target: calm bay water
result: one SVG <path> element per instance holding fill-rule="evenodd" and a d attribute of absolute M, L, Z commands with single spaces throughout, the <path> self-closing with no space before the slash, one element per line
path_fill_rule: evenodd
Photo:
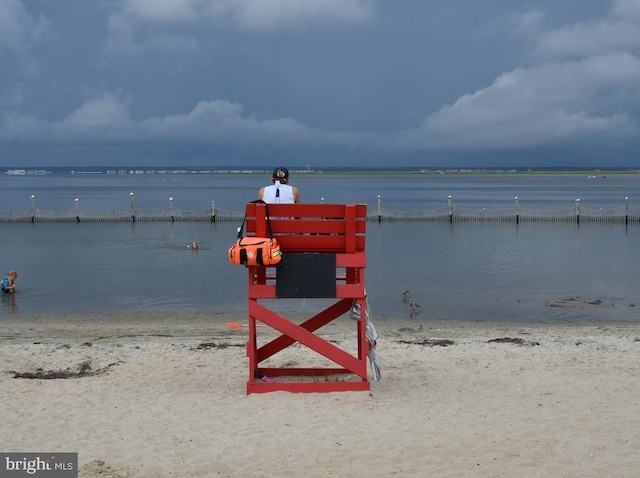
<path fill-rule="evenodd" d="M 370 208 L 376 208 L 379 195 L 383 208 L 404 211 L 418 211 L 446 207 L 450 195 L 455 206 L 477 208 L 511 208 L 517 195 L 522 207 L 545 209 L 573 207 L 575 198 L 580 198 L 583 207 L 598 208 L 623 207 L 625 197 L 629 198 L 631 207 L 636 211 L 640 210 L 640 174 L 610 174 L 605 177 L 579 174 L 417 174 L 378 173 L 374 174 L 292 174 L 292 183 L 300 188 L 303 202 L 352 203 L 365 203 Z M 82 209 L 92 211 L 128 210 L 130 206 L 130 193 L 134 193 L 136 208 L 166 208 L 169 204 L 169 198 L 173 198 L 176 207 L 188 210 L 207 209 L 213 200 L 218 208 L 240 211 L 246 201 L 255 199 L 258 189 L 270 182 L 270 175 L 245 174 L 118 175 L 67 175 L 19 176 L 0 175 L 0 196 L 3 210 L 21 210 L 30 208 L 30 196 L 35 196 L 36 208 L 43 210 L 63 210 L 72 209 L 77 198 Z"/>
<path fill-rule="evenodd" d="M 419 322 L 432 319 L 518 321 L 640 320 L 640 227 L 636 225 L 604 224 L 536 223 L 532 224 L 395 222 L 368 224 L 366 284 L 374 320 L 409 316 Z M 246 313 L 246 269 L 228 264 L 225 253 L 234 240 L 237 223 L 0 223 L 3 245 L 0 267 L 19 269 L 18 292 L 12 297 L 2 296 L 0 315 L 48 312 L 69 313 L 121 311 L 188 311 L 210 313 L 213 320 L 217 314 L 228 312 Z M 583 208 L 619 208 L 628 196 L 631 211 L 640 209 L 640 176 L 627 174 L 590 178 L 585 175 L 532 175 L 302 174 L 292 177 L 292 183 L 300 187 L 304 202 L 360 202 L 374 209 L 380 196 L 384 208 L 410 211 L 445 207 L 450 194 L 455 205 L 474 208 L 506 208 L 518 196 L 521 207 L 548 209 L 572 207 L 578 197 Z M 4 210 L 28 209 L 32 194 L 39 210 L 71 210 L 77 197 L 82 209 L 97 211 L 127 210 L 132 191 L 138 208 L 167 208 L 170 196 L 178 207 L 189 210 L 207 208 L 213 200 L 220 209 L 242 210 L 245 202 L 254 199 L 258 188 L 266 183 L 268 176 L 239 174 L 235 175 L 78 175 L 30 177 L 0 177 L 0 195 Z M 326 303 L 318 300 L 277 300 L 274 309 L 309 315 Z M 602 301 L 613 306 L 583 309 L 549 307 L 546 302 L 566 298 Z M 403 300 L 401 290 L 410 290 L 409 299 L 420 304 L 419 314 L 411 316 L 411 307 Z M 185 246 L 195 240 L 201 248 L 194 252 Z"/>

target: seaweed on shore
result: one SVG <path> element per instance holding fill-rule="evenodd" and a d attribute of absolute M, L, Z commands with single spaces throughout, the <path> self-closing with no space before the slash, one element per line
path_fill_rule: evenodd
<path fill-rule="evenodd" d="M 86 361 L 79 364 L 75 370 L 68 368 L 67 369 L 51 370 L 46 371 L 41 368 L 36 369 L 34 372 L 23 372 L 9 371 L 13 374 L 12 378 L 35 379 L 42 379 L 46 380 L 53 379 L 59 379 L 80 378 L 99 375 L 106 372 L 112 366 L 116 365 L 116 363 L 109 364 L 105 367 L 98 369 L 92 369 L 90 361 Z"/>
<path fill-rule="evenodd" d="M 540 342 L 526 341 L 520 338 L 503 337 L 503 338 L 492 339 L 487 342 L 490 343 L 511 343 L 516 345 L 525 346 L 539 346 Z"/>
<path fill-rule="evenodd" d="M 422 340 L 400 340 L 397 342 L 404 344 L 417 345 L 428 346 L 432 347 L 435 346 L 439 346 L 446 347 L 454 344 L 453 340 L 443 339 L 424 339 Z"/>
<path fill-rule="evenodd" d="M 204 350 L 208 349 L 215 348 L 223 349 L 229 347 L 244 347 L 247 345 L 245 344 L 236 344 L 220 342 L 219 343 L 211 342 L 205 342 L 200 344 L 195 348 L 199 350 Z"/>

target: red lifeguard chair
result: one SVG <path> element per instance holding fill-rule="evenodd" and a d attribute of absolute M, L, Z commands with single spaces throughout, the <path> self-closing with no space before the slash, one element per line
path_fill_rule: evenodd
<path fill-rule="evenodd" d="M 366 265 L 365 241 L 367 210 L 364 204 L 268 204 L 268 210 L 273 236 L 277 238 L 283 254 L 281 262 L 275 266 L 248 267 L 248 296 L 249 330 L 247 353 L 249 360 L 249 379 L 247 385 L 247 394 L 276 391 L 305 392 L 360 391 L 370 390 L 370 383 L 367 378 L 367 358 L 370 347 L 366 339 L 365 296 L 364 272 Z M 354 321 L 357 339 L 357 353 L 348 352 L 324 339 L 315 332 L 352 309 L 354 299 L 360 304 L 360 320 Z M 316 298 L 335 299 L 333 304 L 299 324 L 269 309 L 260 301 L 279 298 Z M 261 363 L 295 343 L 302 345 L 335 363 L 333 367 L 264 367 Z M 267 211 L 264 203 L 248 203 L 246 207 L 246 235 L 268 236 Z M 265 325 L 278 331 L 281 335 L 258 347 L 258 325 Z M 351 374 L 349 379 L 333 380 L 329 377 Z M 263 376 L 275 379 L 264 381 Z"/>

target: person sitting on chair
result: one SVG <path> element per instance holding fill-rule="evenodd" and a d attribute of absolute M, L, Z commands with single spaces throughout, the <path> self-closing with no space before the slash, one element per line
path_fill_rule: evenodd
<path fill-rule="evenodd" d="M 272 185 L 261 188 L 258 194 L 258 199 L 265 201 L 266 203 L 275 204 L 279 203 L 286 204 L 300 203 L 300 194 L 298 188 L 288 184 L 289 180 L 289 172 L 287 168 L 279 167 L 273 171 L 272 178 Z"/>

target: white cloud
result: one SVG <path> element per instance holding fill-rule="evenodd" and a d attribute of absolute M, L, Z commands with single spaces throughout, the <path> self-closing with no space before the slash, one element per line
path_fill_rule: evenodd
<path fill-rule="evenodd" d="M 242 105 L 223 100 L 201 101 L 187 114 L 150 118 L 141 122 L 136 126 L 144 136 L 159 139 L 194 140 L 207 142 L 245 145 L 258 143 L 262 144 L 301 145 L 322 145 L 326 146 L 345 145 L 364 140 L 366 135 L 340 132 L 330 133 L 312 129 L 291 118 L 281 118 L 260 120 L 254 115 L 243 115 Z"/>
<path fill-rule="evenodd" d="M 3 0 L 0 4 L 0 48 L 20 54 L 25 53 L 35 46 L 50 37 L 52 32 L 50 22 L 43 15 L 35 16 L 31 15 L 20 0 Z"/>
<path fill-rule="evenodd" d="M 99 126 L 127 126 L 131 124 L 128 112 L 128 102 L 115 95 L 105 94 L 98 98 L 90 100 L 74 111 L 61 123 L 72 127 L 86 129 Z"/>
<path fill-rule="evenodd" d="M 128 101 L 115 94 L 104 94 L 99 97 L 89 100 L 71 113 L 60 122 L 48 121 L 29 115 L 21 114 L 16 111 L 8 112 L 0 116 L 0 139 L 16 142 L 36 143 L 50 141 L 56 143 L 66 143 L 75 144 L 91 142 L 99 142 L 116 139 L 124 140 L 131 139 L 127 131 L 133 124 L 129 117 L 128 110 Z"/>
<path fill-rule="evenodd" d="M 613 2 L 610 14 L 607 18 L 587 23 L 578 23 L 544 33 L 540 37 L 536 49 L 538 55 L 542 58 L 567 58 L 601 54 L 612 51 L 640 51 L 640 2 L 636 0 L 618 0 Z"/>
<path fill-rule="evenodd" d="M 368 21 L 373 16 L 373 4 L 370 0 L 227 0 L 211 0 L 206 10 L 211 17 L 217 19 L 229 16 L 240 25 L 248 29 L 266 30 L 285 27 L 297 27 L 318 24 L 356 24 Z"/>
<path fill-rule="evenodd" d="M 198 52 L 200 48 L 199 42 L 194 38 L 190 36 L 169 35 L 162 33 L 151 33 L 146 36 L 140 35 L 140 40 L 135 37 L 137 31 L 135 21 L 130 17 L 119 13 L 110 15 L 107 27 L 108 33 L 104 48 L 105 52 L 112 54 L 120 54 L 132 56 L 144 54 L 150 51 L 160 51 L 164 53 L 191 53 Z"/>
<path fill-rule="evenodd" d="M 247 116 L 243 117 L 241 105 L 222 100 L 215 101 L 200 101 L 189 113 L 182 115 L 171 115 L 164 117 L 151 118 L 141 122 L 140 127 L 146 135 L 169 138 L 180 139 L 189 138 L 214 142 L 249 143 L 273 140 L 277 142 L 281 140 L 294 141 L 314 134 L 307 127 L 288 118 L 282 119 L 260 121 L 254 116 Z"/>
<path fill-rule="evenodd" d="M 117 144 L 167 141 L 233 145 L 273 145 L 380 148 L 399 151 L 499 149 L 512 150 L 567 144 L 583 145 L 589 141 L 622 139 L 624 143 L 638 136 L 638 114 L 640 102 L 640 1 L 618 0 L 611 4 L 610 14 L 604 18 L 545 31 L 546 12 L 533 10 L 518 16 L 503 16 L 482 26 L 478 34 L 489 32 L 493 35 L 517 32 L 527 41 L 520 57 L 524 66 L 497 75 L 494 80 L 427 115 L 415 129 L 375 139 L 373 134 L 314 129 L 286 114 L 258 116 L 243 110 L 242 104 L 224 100 L 194 100 L 177 113 L 146 117 L 138 108 L 135 116 L 146 118 L 139 121 L 131 119 L 129 107 L 135 103 L 137 91 L 134 84 L 126 93 L 99 93 L 58 121 L 46 121 L 27 113 L 9 112 L 9 108 L 19 108 L 30 86 L 5 88 L 0 103 L 6 110 L 0 113 L 0 138 L 11 141 L 43 141 L 94 144 L 111 141 Z M 368 0 L 123 0 L 109 18 L 107 52 L 139 55 L 150 52 L 192 52 L 198 50 L 200 37 L 180 36 L 173 22 L 201 22 L 189 32 L 197 34 L 205 22 L 232 22 L 249 29 L 293 28 L 316 24 L 355 24 L 369 20 L 373 14 L 373 2 Z M 27 12 L 22 3 L 16 0 L 0 0 L 0 27 L 7 25 L 8 11 L 19 28 L 0 32 L 0 56 L 8 50 L 26 55 L 43 39 L 42 33 L 31 36 L 25 26 L 38 26 L 39 20 Z M 116 77 L 103 85 L 92 85 L 92 91 L 119 91 L 118 71 L 110 72 Z M 228 94 L 243 101 L 245 96 Z M 65 104 L 75 101 L 71 95 Z"/>
<path fill-rule="evenodd" d="M 373 0 L 120 0 L 117 10 L 113 11 L 108 20 L 108 33 L 104 48 L 106 52 L 112 54 L 139 55 L 151 50 L 166 52 L 194 53 L 200 50 L 200 45 L 196 37 L 180 34 L 168 29 L 188 23 L 198 23 L 231 24 L 246 29 L 261 31 L 285 28 L 297 28 L 317 25 L 356 24 L 365 22 L 373 16 Z"/>
<path fill-rule="evenodd" d="M 539 34 L 542 28 L 543 21 L 546 16 L 545 13 L 539 10 L 530 10 L 521 15 L 519 15 L 513 18 L 513 31 L 518 34 L 526 37 Z"/>
<path fill-rule="evenodd" d="M 581 57 L 587 55 L 601 54 L 613 50 L 621 51 L 640 48 L 640 24 L 623 21 L 602 21 L 590 24 L 577 24 L 544 34 L 539 40 L 537 47 L 537 52 L 540 57 L 549 58 L 560 58 Z"/>
<path fill-rule="evenodd" d="M 191 36 L 165 33 L 161 28 L 175 24 L 190 23 L 200 20 L 202 4 L 207 0 L 121 0 L 120 8 L 109 16 L 107 27 L 108 33 L 103 50 L 111 54 L 140 55 L 152 50 L 161 51 L 167 53 L 175 53 L 194 52 L 199 50 L 199 45 L 197 40 Z M 152 24 L 154 28 L 148 29 L 142 28 L 146 24 Z"/>
<path fill-rule="evenodd" d="M 131 120 L 129 113 L 129 101 L 118 94 L 104 94 L 83 104 L 60 122 L 49 122 L 36 118 L 15 113 L 7 114 L 0 118 L 0 139 L 15 141 L 34 141 L 51 140 L 63 143 L 85 144 L 109 141 L 115 143 L 127 143 L 133 141 L 151 141 L 161 143 L 167 141 L 196 141 L 205 143 L 246 145 L 251 144 L 323 146 L 350 146 L 368 141 L 369 135 L 344 132 L 330 133 L 312 129 L 290 118 L 281 118 L 261 120 L 254 115 L 242 115 L 242 105 L 223 100 L 199 101 L 189 113 L 147 118 L 141 121 Z"/>
<path fill-rule="evenodd" d="M 4 89 L 0 95 L 0 110 L 4 109 L 8 109 L 19 108 L 24 102 L 27 95 L 26 92 L 26 85 L 23 83 L 18 83 L 10 87 Z"/>
<path fill-rule="evenodd" d="M 640 21 L 640 2 L 637 0 L 613 0 L 612 9 L 612 16 L 621 18 L 627 20 Z"/>
<path fill-rule="evenodd" d="M 488 87 L 461 97 L 454 103 L 428 116 L 421 127 L 415 130 L 394 135 L 382 142 L 385 146 L 403 150 L 452 148 L 457 149 L 485 148 L 498 149 L 526 148 L 551 145 L 561 142 L 583 138 L 589 140 L 599 137 L 631 137 L 637 133 L 637 121 L 624 109 L 630 100 L 636 105 L 640 100 L 640 60 L 633 55 L 613 53 L 580 61 L 546 63 L 530 68 L 520 68 L 500 76 Z"/>
<path fill-rule="evenodd" d="M 520 19 L 520 30 L 529 34 L 539 32 L 537 41 L 533 44 L 536 54 L 532 65 L 501 74 L 490 86 L 462 96 L 453 103 L 428 116 L 420 128 L 394 135 L 380 141 L 384 146 L 402 150 L 427 149 L 516 149 L 546 146 L 573 141 L 578 144 L 600 139 L 624 139 L 634 141 L 638 133 L 637 107 L 640 103 L 640 59 L 636 53 L 640 45 L 640 1 L 620 0 L 612 4 L 611 16 L 599 21 L 569 25 L 544 33 L 541 22 L 544 16 L 541 12 L 529 12 Z"/>
<path fill-rule="evenodd" d="M 145 20 L 171 23 L 191 21 L 196 20 L 198 16 L 197 9 L 202 0 L 123 0 L 123 10 L 140 18 Z"/>
<path fill-rule="evenodd" d="M 119 14 L 114 14 L 109 17 L 107 27 L 108 33 L 104 48 L 107 53 L 115 54 L 136 55 L 144 52 L 145 48 L 141 45 L 137 44 L 134 38 L 134 28 L 130 19 L 123 15 Z"/>
<path fill-rule="evenodd" d="M 21 0 L 1 0 L 0 5 L 0 54 L 4 51 L 17 59 L 16 68 L 27 74 L 32 74 L 38 69 L 30 54 L 31 50 L 51 38 L 53 34 L 51 24 L 48 19 L 41 15 L 35 16 L 30 14 Z"/>
<path fill-rule="evenodd" d="M 370 19 L 373 13 L 373 0 L 122 0 L 120 13 L 150 23 L 180 23 L 197 21 L 204 17 L 219 21 L 230 20 L 245 28 L 262 30 L 285 27 L 295 27 L 319 24 L 348 24 L 361 23 Z"/>
<path fill-rule="evenodd" d="M 166 52 L 182 53 L 186 52 L 197 53 L 200 49 L 199 43 L 194 37 L 163 35 L 156 35 L 149 39 L 148 43 L 159 50 Z"/>

